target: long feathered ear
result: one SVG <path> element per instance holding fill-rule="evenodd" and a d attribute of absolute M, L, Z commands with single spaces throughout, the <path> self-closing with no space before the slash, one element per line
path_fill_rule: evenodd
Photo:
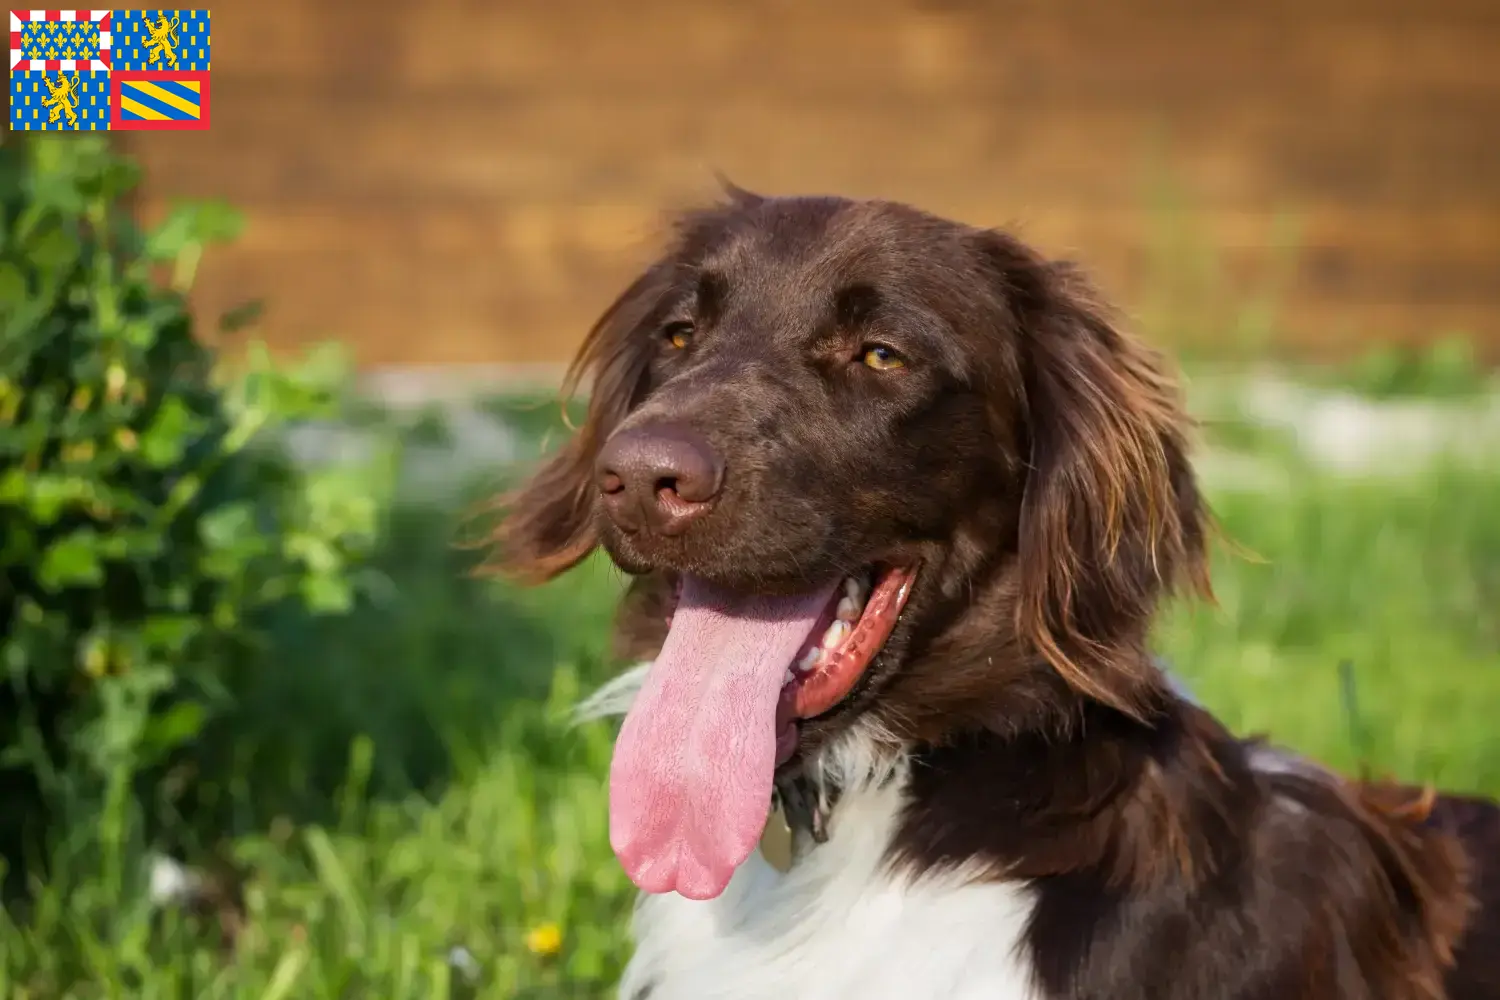
<path fill-rule="evenodd" d="M 1200 595 L 1212 598 L 1206 557 L 1210 519 L 1188 457 L 1189 421 L 1176 383 L 1158 354 L 1120 330 L 1075 267 L 1047 261 L 1003 233 L 985 233 L 983 246 L 1018 326 L 1024 396 L 1022 406 L 1028 464 L 1019 520 L 1019 631 L 1068 683 L 1083 693 L 1140 718 L 1153 673 L 1145 644 L 1151 618 L 1162 598 L 1185 579 Z"/>
<path fill-rule="evenodd" d="M 646 391 L 653 341 L 644 331 L 671 285 L 674 264 L 664 259 L 642 274 L 611 304 L 588 333 L 564 380 L 563 397 L 570 398 L 585 377 L 592 383 L 584 424 L 522 487 L 497 501 L 503 519 L 491 537 L 494 552 L 486 567 L 528 582 L 544 582 L 575 566 L 598 545 L 592 516 L 595 499 L 594 463 L 602 445 Z"/>

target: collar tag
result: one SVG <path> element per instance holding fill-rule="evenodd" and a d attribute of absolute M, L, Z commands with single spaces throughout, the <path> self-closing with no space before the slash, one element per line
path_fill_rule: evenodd
<path fill-rule="evenodd" d="M 829 806 L 804 775 L 792 774 L 784 777 L 775 783 L 770 813 L 760 843 L 762 853 L 773 867 L 784 873 L 790 870 L 800 853 L 828 839 L 827 822 Z"/>
<path fill-rule="evenodd" d="M 760 850 L 762 855 L 771 866 L 782 873 L 790 872 L 793 862 L 793 834 L 785 815 L 778 796 L 768 815 L 767 822 L 760 840 Z"/>

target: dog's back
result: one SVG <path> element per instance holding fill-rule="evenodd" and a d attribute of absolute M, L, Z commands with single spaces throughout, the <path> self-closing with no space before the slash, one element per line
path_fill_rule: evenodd
<path fill-rule="evenodd" d="M 1474 905 L 1454 955 L 1455 964 L 1447 978 L 1448 1000 L 1492 1000 L 1500 997 L 1500 808 L 1494 802 L 1474 797 L 1446 795 L 1435 798 L 1424 825 L 1456 836 L 1462 845 L 1468 862 L 1468 889 Z"/>

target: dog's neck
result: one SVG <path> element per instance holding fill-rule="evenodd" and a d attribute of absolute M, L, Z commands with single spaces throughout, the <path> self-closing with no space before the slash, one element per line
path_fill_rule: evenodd
<path fill-rule="evenodd" d="M 1207 784 L 1201 779 L 1234 764 L 1221 759 L 1223 747 L 1234 741 L 1210 718 L 1174 692 L 1169 681 L 1153 666 L 1161 683 L 1153 695 L 1151 719 L 1139 721 L 1081 695 L 1050 692 L 1047 707 L 988 727 L 971 721 L 935 740 L 918 741 L 897 736 L 874 713 L 859 717 L 837 735 L 786 765 L 776 776 L 772 823 L 784 821 L 791 832 L 791 864 L 822 845 L 839 802 L 847 795 L 900 783 L 904 808 L 891 849 L 892 860 L 921 869 L 979 865 L 1022 878 L 1044 876 L 1126 860 L 1153 847 L 1177 809 L 1192 807 L 1189 799 Z M 651 664 L 646 661 L 626 671 L 593 694 L 576 711 L 580 720 L 624 715 L 628 710 Z M 1211 845 L 1181 845 L 1195 854 Z"/>
<path fill-rule="evenodd" d="M 809 755 L 795 757 L 779 770 L 775 779 L 771 824 L 784 823 L 789 836 L 787 865 L 793 863 L 816 845 L 827 842 L 831 816 L 846 793 L 878 788 L 903 779 L 912 757 L 912 747 L 883 731 L 869 719 L 857 722 L 847 731 Z"/>
<path fill-rule="evenodd" d="M 891 863 L 918 871 L 981 867 L 997 876 L 1029 878 L 1093 871 L 1109 882 L 1144 883 L 1159 879 L 1164 838 L 1174 840 L 1175 860 L 1192 867 L 1216 864 L 1215 834 L 1227 822 L 1239 822 L 1225 780 L 1246 767 L 1240 743 L 1157 672 L 1163 683 L 1152 695 L 1150 716 L 1142 721 L 1079 694 L 1053 704 L 1055 709 L 1002 727 L 970 724 L 931 742 L 896 741 L 873 717 L 860 721 L 784 773 L 778 783 L 786 824 L 793 829 L 793 859 L 817 848 L 842 795 L 898 782 L 902 807 L 890 848 Z"/>

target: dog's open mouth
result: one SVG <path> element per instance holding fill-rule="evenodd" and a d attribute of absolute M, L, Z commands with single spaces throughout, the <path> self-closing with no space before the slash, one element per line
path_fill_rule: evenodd
<path fill-rule="evenodd" d="M 778 765 L 790 758 L 797 748 L 797 720 L 810 719 L 830 711 L 849 695 L 889 636 L 908 596 L 914 572 L 906 567 L 875 567 L 845 579 L 786 674 L 779 706 L 777 758 Z"/>
<path fill-rule="evenodd" d="M 892 632 L 916 577 L 915 567 L 881 566 L 798 595 L 774 597 L 727 592 L 700 578 L 684 576 L 666 640 L 622 728 L 611 767 L 610 834 L 614 850 L 637 887 L 649 892 L 675 891 L 698 900 L 717 896 L 757 843 L 764 826 L 776 767 L 796 751 L 799 721 L 825 714 L 847 697 Z"/>

